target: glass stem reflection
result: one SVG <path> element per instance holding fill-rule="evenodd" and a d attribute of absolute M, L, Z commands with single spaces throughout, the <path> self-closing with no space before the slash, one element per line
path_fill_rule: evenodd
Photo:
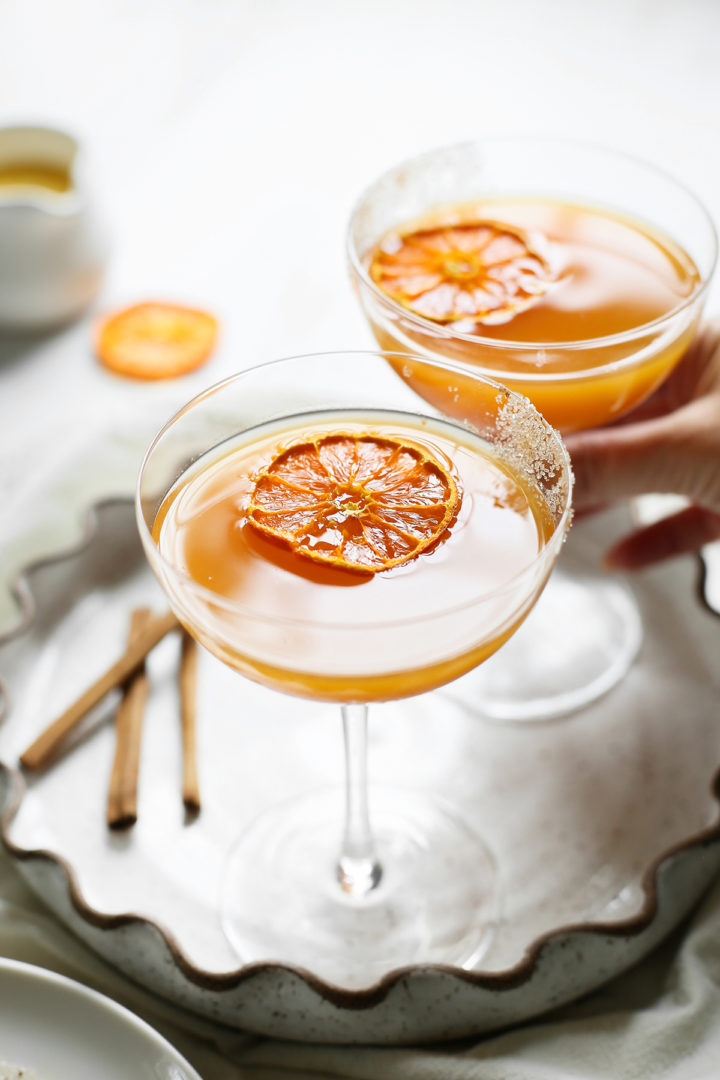
<path fill-rule="evenodd" d="M 343 891 L 352 896 L 361 897 L 373 890 L 381 879 L 382 869 L 377 858 L 374 840 L 371 832 L 368 808 L 367 755 L 367 705 L 349 705 L 342 707 L 346 775 L 344 832 L 341 852 L 337 868 L 337 876 Z"/>

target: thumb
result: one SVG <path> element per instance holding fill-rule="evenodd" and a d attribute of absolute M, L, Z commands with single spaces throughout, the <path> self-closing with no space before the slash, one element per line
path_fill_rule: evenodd
<path fill-rule="evenodd" d="M 648 493 L 671 493 L 696 498 L 699 479 L 697 455 L 692 452 L 692 438 L 678 414 L 657 419 L 584 432 L 565 438 L 575 476 L 574 499 L 576 507 L 581 508 L 602 504 L 626 497 Z"/>

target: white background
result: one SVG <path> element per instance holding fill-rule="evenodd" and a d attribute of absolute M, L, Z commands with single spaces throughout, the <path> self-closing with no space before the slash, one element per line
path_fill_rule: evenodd
<path fill-rule="evenodd" d="M 167 297 L 207 306 L 222 320 L 222 342 L 213 360 L 196 375 L 158 385 L 136 384 L 102 371 L 91 353 L 90 314 L 83 322 L 39 342 L 0 342 L 0 496 L 7 525 L 17 520 L 16 503 L 77 440 L 106 425 L 123 426 L 149 406 L 153 419 L 225 374 L 272 357 L 313 350 L 373 346 L 348 284 L 344 251 L 345 224 L 355 197 L 370 180 L 399 159 L 433 145 L 482 135 L 540 133 L 581 137 L 631 151 L 673 171 L 699 193 L 720 220 L 720 5 L 712 0 L 474 0 L 51 0 L 0 0 L 0 121 L 52 121 L 79 134 L 90 154 L 93 185 L 104 205 L 114 238 L 108 278 L 95 310 L 141 299 Z M 710 305 L 718 307 L 716 283 Z"/>

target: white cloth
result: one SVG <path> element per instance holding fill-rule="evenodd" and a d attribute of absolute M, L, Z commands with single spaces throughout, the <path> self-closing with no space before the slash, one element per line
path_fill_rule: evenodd
<path fill-rule="evenodd" d="M 421 1048 L 371 1048 L 300 1045 L 225 1030 L 180 1010 L 129 981 L 91 952 L 48 913 L 23 883 L 9 859 L 0 853 L 0 954 L 56 970 L 107 994 L 147 1020 L 184 1054 L 205 1080 L 314 1080 L 338 1078 L 397 1080 L 715 1080 L 720 1074 L 720 882 L 713 888 L 690 921 L 650 957 L 627 974 L 582 1001 L 519 1029 L 475 1041 Z"/>

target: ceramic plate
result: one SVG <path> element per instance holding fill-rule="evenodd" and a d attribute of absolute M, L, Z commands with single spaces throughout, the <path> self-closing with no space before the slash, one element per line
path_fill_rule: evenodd
<path fill-rule="evenodd" d="M 97 992 L 60 975 L 29 964 L 0 959 L 0 1074 L 4 1075 L 1 1065 L 10 1064 L 27 1071 L 10 1074 L 33 1080 L 124 1080 L 131 1076 L 136 1080 L 200 1080 L 199 1074 L 158 1033 L 131 1012 Z"/>
<path fill-rule="evenodd" d="M 717 735 L 720 622 L 698 599 L 697 562 L 684 559 L 635 580 L 646 631 L 641 653 L 631 672 L 616 689 L 581 713 L 551 724 L 509 725 L 487 723 L 443 692 L 371 711 L 370 782 L 435 792 L 459 804 L 485 838 L 499 864 L 503 901 L 495 935 L 478 971 L 420 966 L 384 973 L 374 985 L 334 985 L 286 960 L 243 967 L 223 935 L 218 916 L 218 890 L 224 856 L 239 831 L 261 809 L 293 795 L 337 783 L 343 754 L 337 710 L 277 695 L 246 682 L 204 654 L 199 685 L 199 757 L 204 810 L 195 822 L 186 822 L 180 797 L 180 745 L 176 688 L 177 642 L 169 638 L 152 655 L 149 669 L 153 688 L 145 724 L 137 826 L 126 834 L 111 833 L 105 826 L 105 801 L 113 749 L 112 700 L 96 712 L 78 746 L 46 774 L 25 783 L 16 767 L 19 752 L 122 650 L 130 608 L 141 603 L 164 609 L 164 600 L 141 556 L 129 502 L 98 506 L 74 546 L 28 569 L 13 586 L 21 617 L 0 648 L 0 671 L 6 682 L 5 720 L 0 727 L 0 775 L 6 798 L 2 827 L 4 843 L 32 888 L 81 938 L 137 981 L 191 1010 L 240 1028 L 301 1040 L 400 1043 L 478 1034 L 527 1018 L 597 987 L 647 953 L 692 906 L 718 870 L 720 851 L 716 782 L 720 753 Z M 603 546 L 602 527 L 617 531 L 617 521 L 575 529 L 567 548 Z"/>

